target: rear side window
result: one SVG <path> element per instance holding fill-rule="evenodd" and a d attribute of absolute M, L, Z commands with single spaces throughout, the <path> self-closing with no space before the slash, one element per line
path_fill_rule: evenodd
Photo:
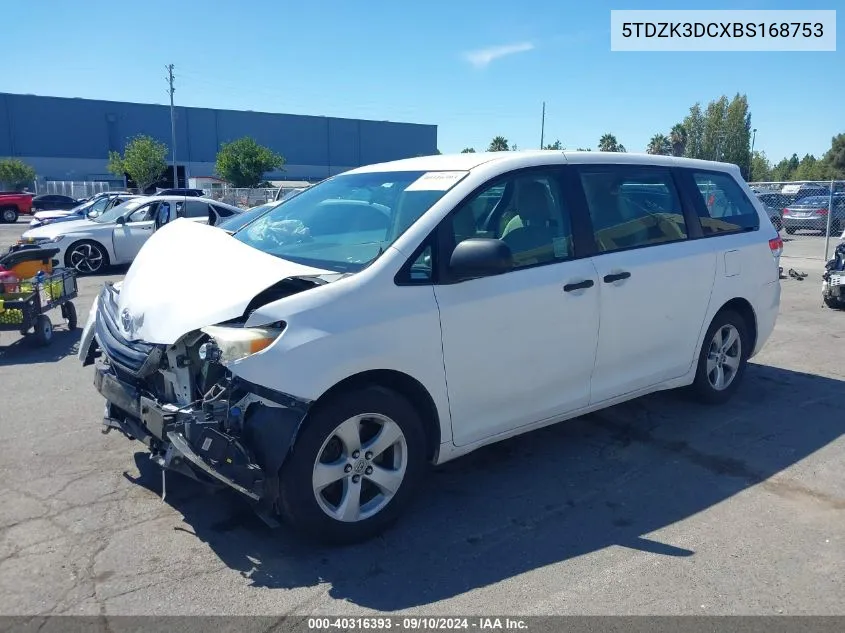
<path fill-rule="evenodd" d="M 703 234 L 706 235 L 730 232 L 738 232 L 759 229 L 759 217 L 755 208 L 735 180 L 727 174 L 721 173 L 693 172 L 693 177 L 699 193 L 704 204 L 704 210 L 699 210 Z"/>
<path fill-rule="evenodd" d="M 207 203 L 194 200 L 187 200 L 184 204 L 184 217 L 189 218 L 208 218 L 209 214 L 209 208 Z"/>
<path fill-rule="evenodd" d="M 624 249 L 655 245 L 683 240 L 689 237 L 679 196 L 669 169 L 620 165 L 611 167 L 586 167 L 579 172 L 592 224 L 596 246 L 600 252 L 611 252 Z"/>

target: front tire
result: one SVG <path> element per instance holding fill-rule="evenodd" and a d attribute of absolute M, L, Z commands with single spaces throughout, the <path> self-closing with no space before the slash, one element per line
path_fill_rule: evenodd
<path fill-rule="evenodd" d="M 66 266 L 74 269 L 78 274 L 83 275 L 95 274 L 104 270 L 109 264 L 109 260 L 108 255 L 101 245 L 92 241 L 82 241 L 72 245 L 69 248 L 65 257 L 65 262 Z"/>
<path fill-rule="evenodd" d="M 747 326 L 744 319 L 735 312 L 726 310 L 717 314 L 706 333 L 699 356 L 695 380 L 691 386 L 691 393 L 699 401 L 705 404 L 720 404 L 729 400 L 738 387 L 746 369 L 748 357 L 751 352 Z"/>
<path fill-rule="evenodd" d="M 279 473 L 279 508 L 284 518 L 302 534 L 330 544 L 348 544 L 366 540 L 379 534 L 397 519 L 412 498 L 426 465 L 426 440 L 420 417 L 407 400 L 391 390 L 373 386 L 340 394 L 317 406 L 300 431 L 292 451 Z"/>

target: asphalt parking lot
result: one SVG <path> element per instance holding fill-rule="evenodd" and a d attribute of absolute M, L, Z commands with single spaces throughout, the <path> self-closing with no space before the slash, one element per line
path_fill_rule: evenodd
<path fill-rule="evenodd" d="M 810 275 L 804 282 L 784 278 L 781 315 L 774 335 L 750 367 L 737 397 L 727 406 L 706 409 L 671 393 L 658 394 L 484 449 L 432 471 L 417 502 L 401 522 L 383 537 L 360 546 L 334 550 L 304 543 L 285 528 L 267 529 L 234 494 L 208 492 L 174 475 L 168 478 L 166 500 L 161 500 L 161 476 L 141 447 L 116 434 L 101 435 L 102 401 L 92 386 L 92 368 L 81 368 L 74 355 L 80 332 L 56 331 L 53 346 L 40 350 L 13 332 L 0 335 L 0 614 L 359 614 L 383 610 L 431 615 L 636 614 L 845 614 L 841 593 L 845 571 L 845 444 L 843 419 L 845 314 L 821 307 L 821 260 L 784 258 L 784 268 L 799 267 Z M 77 307 L 82 320 L 102 282 L 121 275 L 82 278 Z M 4 252 L 26 225 L 0 227 L 0 249 Z M 821 243 L 810 237 L 786 251 L 805 255 Z"/>

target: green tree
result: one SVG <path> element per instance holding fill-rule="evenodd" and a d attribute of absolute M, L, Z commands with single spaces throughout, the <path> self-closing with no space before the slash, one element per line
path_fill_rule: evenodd
<path fill-rule="evenodd" d="M 465 147 L 461 152 L 462 154 L 471 153 L 476 153 L 475 149 L 471 147 Z"/>
<path fill-rule="evenodd" d="M 591 151 L 591 148 L 582 148 L 578 147 L 576 151 Z"/>
<path fill-rule="evenodd" d="M 153 184 L 158 181 L 167 169 L 166 157 L 168 149 L 166 145 L 148 136 L 139 135 L 127 141 L 122 158 L 118 152 L 109 152 L 107 168 L 110 173 L 122 178 L 127 176 L 133 180 L 142 193 Z"/>
<path fill-rule="evenodd" d="M 223 179 L 235 187 L 242 188 L 255 187 L 263 177 L 265 173 L 281 168 L 285 163 L 284 157 L 261 145 L 250 137 L 243 137 L 234 141 L 222 144 L 221 148 L 216 157 L 216 172 Z"/>
<path fill-rule="evenodd" d="M 0 183 L 13 190 L 19 190 L 25 187 L 31 186 L 36 177 L 36 172 L 31 166 L 18 159 L 9 158 L 7 159 L 0 159 Z"/>
<path fill-rule="evenodd" d="M 702 113 L 700 104 L 696 103 L 690 109 L 690 113 L 684 120 L 682 125 L 687 135 L 687 141 L 684 150 L 684 156 L 688 158 L 700 159 L 704 158 L 703 146 L 704 130 L 704 117 Z"/>
<path fill-rule="evenodd" d="M 673 156 L 680 157 L 684 156 L 687 142 L 687 133 L 686 129 L 682 123 L 677 123 L 671 129 L 669 137 L 672 153 Z"/>
<path fill-rule="evenodd" d="M 824 162 L 828 165 L 832 172 L 832 176 L 836 178 L 845 178 L 845 133 L 841 133 L 832 138 L 831 145 L 831 149 L 824 155 Z"/>
<path fill-rule="evenodd" d="M 612 134 L 606 132 L 600 139 L 598 146 L 599 151 L 612 152 L 626 152 L 625 147 L 617 141 L 616 137 Z"/>
<path fill-rule="evenodd" d="M 771 165 L 764 152 L 759 151 L 755 151 L 751 158 L 751 167 L 750 182 L 763 182 L 772 180 L 771 172 L 772 168 Z"/>
<path fill-rule="evenodd" d="M 562 144 L 560 140 L 555 140 L 553 143 L 545 145 L 542 149 L 547 150 L 562 150 Z"/>
<path fill-rule="evenodd" d="M 728 105 L 728 101 L 727 97 L 723 96 L 718 99 L 710 102 L 705 110 L 704 114 L 702 148 L 702 157 L 706 160 L 721 160 L 721 155 L 725 138 L 725 121 Z"/>
<path fill-rule="evenodd" d="M 487 151 L 493 152 L 504 151 L 509 151 L 510 149 L 509 144 L 506 138 L 502 136 L 495 136 L 491 141 Z"/>
<path fill-rule="evenodd" d="M 792 175 L 792 180 L 822 181 L 832 179 L 836 177 L 833 167 L 825 160 L 816 159 L 813 155 L 807 154 L 802 159 Z"/>
<path fill-rule="evenodd" d="M 751 117 L 747 97 L 744 95 L 736 94 L 727 107 L 722 129 L 724 141 L 721 147 L 721 160 L 739 166 L 742 176 L 749 179 L 751 155 L 750 151 L 751 133 Z"/>
<path fill-rule="evenodd" d="M 654 155 L 668 155 L 672 154 L 672 145 L 669 137 L 661 133 L 656 133 L 651 139 L 646 149 L 646 153 Z"/>
<path fill-rule="evenodd" d="M 784 158 L 773 168 L 770 176 L 772 181 L 776 182 L 789 181 L 794 180 L 793 176 L 799 166 L 800 162 L 796 154 L 793 154 L 791 158 L 788 159 Z"/>

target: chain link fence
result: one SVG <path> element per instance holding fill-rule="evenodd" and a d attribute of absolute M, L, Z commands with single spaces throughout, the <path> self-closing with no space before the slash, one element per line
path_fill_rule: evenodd
<path fill-rule="evenodd" d="M 827 260 L 829 254 L 842 237 L 845 226 L 845 180 L 839 181 L 763 182 L 748 183 L 752 190 L 764 206 L 775 227 L 779 229 L 784 240 L 784 255 Z"/>
<path fill-rule="evenodd" d="M 36 181 L 35 186 L 35 191 L 36 195 L 63 195 L 78 199 L 82 199 L 87 198 L 99 193 L 116 189 L 111 183 L 99 181 Z"/>
<path fill-rule="evenodd" d="M 300 188 L 298 187 L 281 187 L 281 192 L 279 188 L 225 188 L 204 190 L 206 197 L 246 209 L 276 200 L 278 194 L 279 198 L 292 191 Z"/>

